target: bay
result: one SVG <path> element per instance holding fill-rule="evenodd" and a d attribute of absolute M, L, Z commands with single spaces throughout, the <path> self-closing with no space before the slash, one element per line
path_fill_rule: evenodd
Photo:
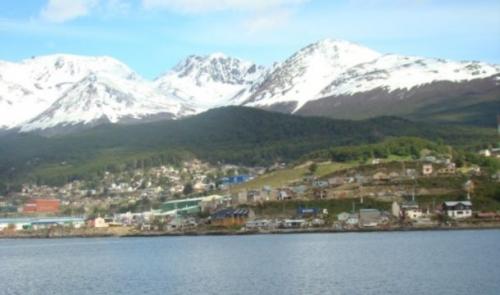
<path fill-rule="evenodd" d="M 500 294 L 500 230 L 480 230 L 476 231 L 428 231 L 418 232 L 307 234 L 134 238 L 37 239 L 0 240 L 0 294 L 225 294 L 458 294 Z"/>

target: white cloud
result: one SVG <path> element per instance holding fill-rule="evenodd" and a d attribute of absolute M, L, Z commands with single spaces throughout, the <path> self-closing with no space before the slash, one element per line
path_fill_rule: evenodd
<path fill-rule="evenodd" d="M 90 11 L 98 5 L 98 0 L 49 0 L 46 6 L 42 9 L 40 13 L 40 17 L 44 20 L 49 22 L 60 23 L 64 22 L 80 17 L 87 15 L 91 12 Z"/>
<path fill-rule="evenodd" d="M 158 8 L 170 10 L 187 13 L 198 13 L 219 11 L 230 10 L 251 11 L 280 7 L 299 4 L 309 0 L 142 0 L 143 7 L 150 9 Z"/>
<path fill-rule="evenodd" d="M 271 30 L 283 27 L 288 23 L 292 15 L 292 11 L 285 9 L 280 10 L 272 11 L 271 12 L 259 14 L 254 15 L 253 17 L 246 20 L 243 24 L 244 28 L 250 33 L 258 33 L 258 32 Z"/>

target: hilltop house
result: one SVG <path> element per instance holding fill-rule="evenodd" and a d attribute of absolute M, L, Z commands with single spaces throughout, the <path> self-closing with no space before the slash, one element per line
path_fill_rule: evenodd
<path fill-rule="evenodd" d="M 388 181 L 389 179 L 389 175 L 385 174 L 387 173 L 382 172 L 378 172 L 374 174 L 372 178 L 374 179 L 372 180 L 379 181 Z"/>
<path fill-rule="evenodd" d="M 279 200 L 283 200 L 292 199 L 294 195 L 292 191 L 288 189 L 279 189 L 277 199 Z"/>
<path fill-rule="evenodd" d="M 333 178 L 329 178 L 328 181 L 329 185 L 334 187 L 337 186 L 343 185 L 344 183 L 345 182 L 343 177 L 331 177 Z"/>
<path fill-rule="evenodd" d="M 320 180 L 314 180 L 313 183 L 313 187 L 316 188 L 325 188 L 329 186 L 329 182 L 328 181 Z"/>
<path fill-rule="evenodd" d="M 452 218 L 457 219 L 463 218 L 467 218 L 472 216 L 472 203 L 469 201 L 447 201 L 442 204 L 442 209 L 443 213 Z"/>
<path fill-rule="evenodd" d="M 422 169 L 422 175 L 427 176 L 428 176 L 432 175 L 433 171 L 433 165 L 429 163 L 425 163 L 427 164 L 423 164 Z"/>
<path fill-rule="evenodd" d="M 456 172 L 456 164 L 454 163 L 447 163 L 446 166 L 440 169 L 439 169 L 438 173 L 441 174 L 455 174 Z"/>

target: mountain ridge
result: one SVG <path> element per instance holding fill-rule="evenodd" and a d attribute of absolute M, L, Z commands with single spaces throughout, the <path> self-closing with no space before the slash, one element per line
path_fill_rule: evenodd
<path fill-rule="evenodd" d="M 175 119 L 205 111 L 212 108 L 231 105 L 239 105 L 302 115 L 352 119 L 386 115 L 392 115 L 418 119 L 420 115 L 434 121 L 432 106 L 442 110 L 438 102 L 460 105 L 461 112 L 467 112 L 464 105 L 496 105 L 500 97 L 500 66 L 481 62 L 456 62 L 451 60 L 379 53 L 363 46 L 343 40 L 325 39 L 302 48 L 284 61 L 267 68 L 248 61 L 218 53 L 203 56 L 191 55 L 181 61 L 174 67 L 152 81 L 143 78 L 123 63 L 111 57 L 103 56 L 99 57 L 59 54 L 37 57 L 16 63 L 0 61 L 0 129 L 9 129 L 24 132 L 87 128 L 105 122 L 119 124 L 137 120 L 169 117 Z M 475 119 L 467 119 L 466 122 L 477 122 L 481 118 L 479 113 Z M 449 119 L 455 116 L 457 122 L 462 122 L 457 114 L 448 114 Z"/>

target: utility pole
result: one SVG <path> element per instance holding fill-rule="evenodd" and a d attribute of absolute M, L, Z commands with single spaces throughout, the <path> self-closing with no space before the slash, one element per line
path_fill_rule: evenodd
<path fill-rule="evenodd" d="M 413 181 L 413 186 L 412 197 L 412 201 L 415 202 L 416 186 L 416 180 L 415 176 L 412 177 Z"/>

